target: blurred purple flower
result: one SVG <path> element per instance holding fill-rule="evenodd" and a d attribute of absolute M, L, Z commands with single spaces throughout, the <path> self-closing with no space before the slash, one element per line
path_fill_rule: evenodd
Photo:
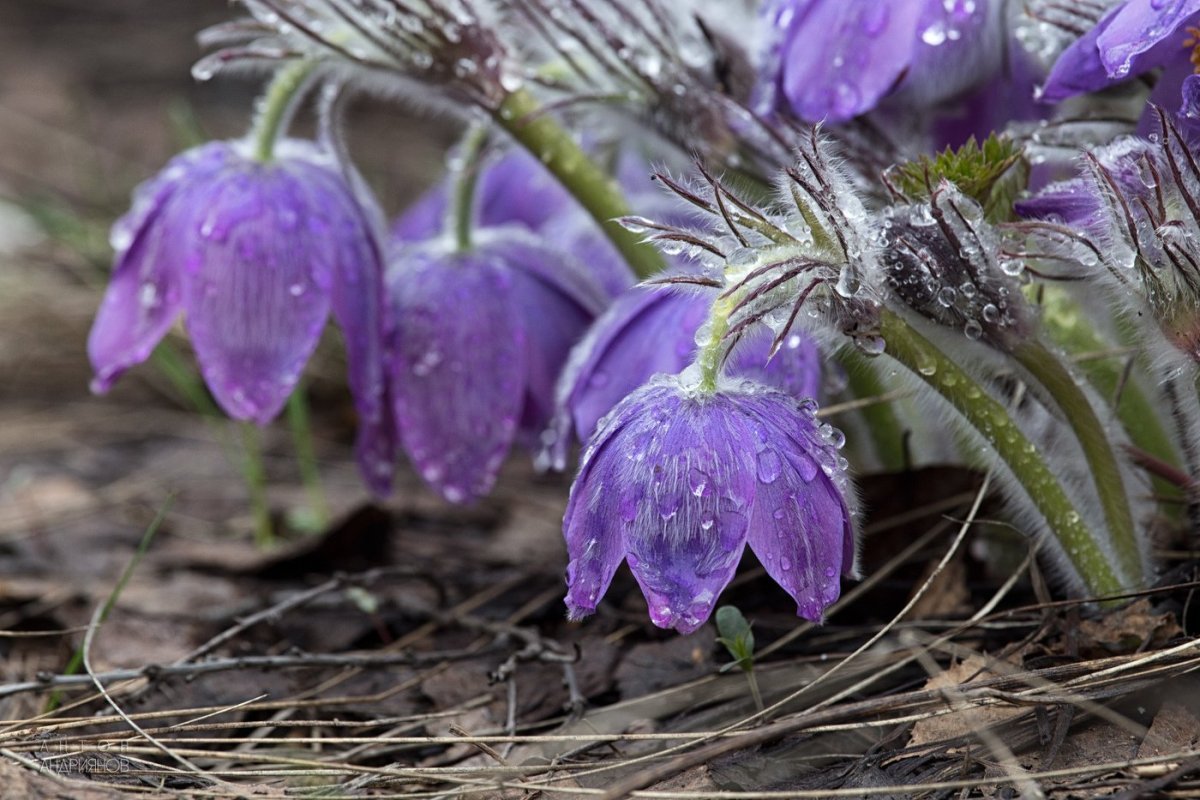
<path fill-rule="evenodd" d="M 489 163 L 482 171 L 476 191 L 476 224 L 480 227 L 515 225 L 537 233 L 547 245 L 572 255 L 586 266 L 609 296 L 615 296 L 634 283 L 633 274 L 608 239 L 552 174 L 535 158 L 523 149 L 515 147 Z M 447 179 L 431 189 L 398 218 L 392 229 L 394 240 L 406 243 L 420 242 L 437 236 L 444 230 L 450 189 Z"/>
<path fill-rule="evenodd" d="M 402 444 L 424 479 L 451 502 L 470 502 L 488 493 L 504 457 L 518 436 L 531 446 L 545 427 L 553 409 L 554 384 L 572 346 L 607 302 L 604 294 L 576 261 L 547 247 L 517 228 L 478 230 L 471 250 L 457 252 L 446 239 L 400 248 L 388 271 L 390 372 L 395 417 Z"/>
<path fill-rule="evenodd" d="M 785 105 L 803 121 L 840 123 L 874 109 L 889 98 L 910 106 L 928 106 L 950 98 L 982 82 L 1001 65 L 1004 41 L 1000 19 L 1000 3 L 990 0 L 768 0 L 763 13 L 770 29 L 766 51 L 761 58 L 756 107 L 765 114 Z"/>
<path fill-rule="evenodd" d="M 706 317 L 714 295 L 713 291 L 675 291 L 639 285 L 626 292 L 593 324 L 586 337 L 577 345 L 559 383 L 557 405 L 547 453 L 551 467 L 564 470 L 572 440 L 588 441 L 599 423 L 621 400 L 659 373 L 677 374 L 694 360 L 696 333 Z M 766 326 L 758 326 L 734 348 L 728 367 L 729 374 L 758 381 L 776 387 L 799 399 L 816 397 L 821 381 L 820 355 L 816 343 L 801 333 L 790 335 L 775 357 L 768 360 L 772 338 Z"/>
<path fill-rule="evenodd" d="M 146 359 L 182 312 L 206 383 L 220 406 L 233 418 L 265 424 L 277 415 L 291 393 L 332 311 L 345 334 L 351 386 L 360 419 L 357 453 L 366 481 L 376 492 L 387 493 L 391 482 L 393 449 L 384 394 L 382 339 L 382 262 L 374 201 L 352 187 L 333 158 L 309 143 L 286 139 L 277 145 L 277 158 L 265 164 L 251 158 L 245 142 L 213 142 L 176 156 L 160 174 L 137 189 L 132 209 L 114 225 L 112 236 L 116 257 L 112 278 L 89 335 L 88 351 L 95 373 L 92 390 L 105 393 L 126 370 Z"/>
<path fill-rule="evenodd" d="M 815 404 L 751 382 L 729 383 L 710 395 L 687 387 L 678 376 L 663 376 L 632 393 L 604 420 L 589 445 L 572 489 L 563 525 L 569 556 L 567 606 L 573 620 L 593 613 L 622 560 L 627 561 L 647 600 L 653 624 L 689 634 L 706 622 L 719 594 L 731 579 L 747 542 L 771 577 L 795 599 L 800 616 L 817 622 L 840 593 L 839 575 L 854 573 L 855 544 L 838 432 L 814 419 Z"/>

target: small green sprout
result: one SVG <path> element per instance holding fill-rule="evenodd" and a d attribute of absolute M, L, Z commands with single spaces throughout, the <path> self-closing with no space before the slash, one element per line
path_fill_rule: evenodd
<path fill-rule="evenodd" d="M 717 641 L 723 645 L 735 660 L 721 668 L 721 672 L 727 671 L 736 666 L 741 668 L 746 676 L 758 712 L 763 711 L 764 705 L 753 670 L 755 641 L 751 625 L 739 609 L 725 604 L 716 610 L 716 622 L 719 635 Z"/>

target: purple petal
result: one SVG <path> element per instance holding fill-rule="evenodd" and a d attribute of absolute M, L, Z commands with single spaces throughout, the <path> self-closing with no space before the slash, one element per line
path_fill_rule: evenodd
<path fill-rule="evenodd" d="M 808 122 L 842 122 L 870 110 L 897 85 L 912 62 L 918 39 L 918 23 L 924 2 L 879 3 L 854 3 L 843 0 L 813 0 L 795 9 L 782 54 L 781 90 L 796 114 Z"/>
<path fill-rule="evenodd" d="M 358 417 L 355 451 L 360 470 L 367 484 L 376 495 L 385 496 L 390 490 L 394 469 L 397 441 L 386 389 L 384 334 L 384 315 L 385 295 L 379 233 L 371 228 L 370 219 L 376 216 L 375 208 L 358 213 L 350 205 L 355 200 L 347 194 L 342 199 L 347 205 L 341 215 L 346 221 L 346 226 L 339 239 L 343 246 L 336 255 L 335 278 L 331 295 L 332 312 L 341 327 L 346 349 L 349 382 Z M 368 194 L 357 193 L 359 203 L 374 203 Z M 331 198 L 338 197 L 332 185 L 327 195 Z"/>
<path fill-rule="evenodd" d="M 338 239 L 348 222 L 309 181 L 311 173 L 301 168 L 294 174 L 282 161 L 266 165 L 246 161 L 186 197 L 192 208 L 190 230 L 180 231 L 185 269 L 183 296 L 187 324 L 202 372 L 218 403 L 233 417 L 265 424 L 277 415 L 296 384 L 304 364 L 314 350 L 329 313 L 334 266 L 338 257 Z"/>
<path fill-rule="evenodd" d="M 1097 40 L 1111 19 L 1121 9 L 1117 7 L 1108 12 L 1095 26 L 1065 49 L 1054 64 L 1039 94 L 1039 100 L 1048 103 L 1056 103 L 1078 94 L 1101 90 L 1112 82 L 1100 57 Z"/>
<path fill-rule="evenodd" d="M 88 339 L 88 352 L 95 374 L 91 389 L 99 393 L 106 392 L 127 369 L 145 360 L 168 330 L 182 308 L 182 261 L 176 248 L 180 238 L 189 234 L 179 226 L 178 218 L 188 210 L 174 201 L 188 183 L 202 182 L 223 167 L 234 156 L 226 143 L 214 143 L 177 156 L 159 174 L 136 189 L 131 210 L 114 224 L 111 238 L 116 254 L 113 273 Z"/>
<path fill-rule="evenodd" d="M 855 570 L 855 539 L 848 499 L 849 489 L 834 437 L 841 436 L 828 426 L 819 424 L 814 416 L 815 405 L 761 388 L 733 397 L 739 408 L 751 419 L 752 439 L 756 452 L 757 497 L 748 537 L 749 543 L 769 574 L 796 599 L 799 615 L 816 622 L 822 618 L 824 608 L 837 599 L 841 587 L 836 577 L 841 573 L 852 575 Z"/>
<path fill-rule="evenodd" d="M 514 438 L 525 391 L 528 360 L 524 333 L 516 311 L 512 273 L 496 257 L 478 252 L 454 253 L 435 243 L 421 250 L 407 253 L 391 266 L 388 277 L 392 328 L 392 393 L 402 444 L 425 479 L 451 502 L 471 501 L 487 493 Z"/>
<path fill-rule="evenodd" d="M 1174 55 L 1186 58 L 1187 51 L 1180 45 L 1184 37 L 1182 29 L 1200 9 L 1200 0 L 1126 0 L 1113 14 L 1106 16 L 1096 41 L 1100 59 L 1110 77 L 1120 80 L 1164 64 Z M 1180 41 L 1167 41 L 1173 38 Z"/>
<path fill-rule="evenodd" d="M 589 446 L 572 487 L 564 518 L 564 532 L 569 558 L 566 576 L 568 591 L 565 599 L 570 619 L 576 620 L 593 613 L 607 590 L 625 554 L 624 525 L 610 521 L 615 510 L 609 493 L 623 478 L 623 458 L 612 450 L 613 438 L 624 427 L 618 424 L 606 427 Z"/>
<path fill-rule="evenodd" d="M 1039 98 L 1045 102 L 1057 102 L 1078 94 L 1100 90 L 1112 84 L 1158 67 L 1187 62 L 1188 51 L 1182 45 L 1187 23 L 1200 9 L 1200 0 L 1128 0 L 1108 11 L 1095 26 L 1066 49 L 1053 66 Z"/>
<path fill-rule="evenodd" d="M 786 441 L 765 443 L 758 456 L 756 504 L 748 535 L 749 545 L 770 576 L 795 599 L 799 615 L 814 622 L 821 620 L 826 607 L 838 599 L 840 592 L 840 575 L 844 567 L 853 563 L 853 550 L 847 551 L 847 544 L 851 542 L 848 511 L 837 490 L 809 456 L 793 449 Z"/>

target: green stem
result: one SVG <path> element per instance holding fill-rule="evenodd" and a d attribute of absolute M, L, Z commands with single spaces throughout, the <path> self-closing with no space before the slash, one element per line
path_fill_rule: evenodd
<path fill-rule="evenodd" d="M 724 338 L 729 326 L 729 317 L 740 301 L 740 294 L 734 293 L 726 296 L 719 296 L 714 302 L 710 310 L 707 323 L 707 339 L 698 351 L 696 361 L 700 371 L 699 387 L 703 391 L 710 394 L 716 391 L 717 382 L 721 372 L 725 347 Z"/>
<path fill-rule="evenodd" d="M 1087 397 L 1063 363 L 1037 339 L 1027 339 L 1014 347 L 1013 356 L 1043 387 L 1054 399 L 1079 442 L 1097 493 L 1105 519 L 1109 538 L 1124 581 L 1136 586 L 1145 574 L 1135 526 L 1119 465 L 1106 431 Z"/>
<path fill-rule="evenodd" d="M 243 423 L 243 475 L 250 494 L 251 505 L 255 522 L 255 542 L 264 549 L 273 545 L 275 539 L 266 489 L 266 476 L 263 462 L 259 432 L 251 423 Z"/>
<path fill-rule="evenodd" d="M 886 353 L 909 369 L 950 403 L 993 448 L 1009 469 L 1044 519 L 1092 596 L 1116 595 L 1140 585 L 1140 573 L 1127 585 L 1115 572 L 1104 552 L 1066 494 L 1058 479 L 1038 450 L 1013 421 L 1005 408 L 990 396 L 963 370 L 895 313 L 885 309 L 881 316 L 881 332 L 886 342 Z"/>
<path fill-rule="evenodd" d="M 304 384 L 299 382 L 288 399 L 287 414 L 302 480 L 309 498 L 310 505 L 318 528 L 323 528 L 330 518 L 329 508 L 323 488 L 313 440 L 307 394 Z"/>
<path fill-rule="evenodd" d="M 496 122 L 544 164 L 597 222 L 603 231 L 638 276 L 645 279 L 666 267 L 663 258 L 653 246 L 642 241 L 640 237 L 613 220 L 630 214 L 630 210 L 615 180 L 594 163 L 566 131 L 544 112 L 533 95 L 522 89 L 508 95 L 496 112 Z"/>
<path fill-rule="evenodd" d="M 479 178 L 482 159 L 489 132 L 489 126 L 477 123 L 470 127 L 458 146 L 455 156 L 457 163 L 454 169 L 452 199 L 449 208 L 449 228 L 453 233 L 457 249 L 461 252 L 471 249 L 472 232 L 474 225 L 474 202 Z"/>
<path fill-rule="evenodd" d="M 303 88 L 316 66 L 316 61 L 302 60 L 280 67 L 259 102 L 258 111 L 252 130 L 255 159 L 266 164 L 273 159 L 274 148 L 284 124 L 289 117 L 294 99 Z"/>
<path fill-rule="evenodd" d="M 877 403 L 860 409 L 860 413 L 867 424 L 880 465 L 887 471 L 900 471 L 906 467 L 904 453 L 904 428 L 890 403 Z M 881 396 L 887 391 L 874 367 L 864 356 L 850 348 L 845 348 L 840 358 L 845 369 L 853 397 L 861 399 Z"/>

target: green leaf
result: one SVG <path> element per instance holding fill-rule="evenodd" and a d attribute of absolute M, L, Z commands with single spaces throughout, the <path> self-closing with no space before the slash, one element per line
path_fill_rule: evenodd
<path fill-rule="evenodd" d="M 717 641 L 724 645 L 737 664 L 747 670 L 752 666 L 755 642 L 750 624 L 738 608 L 727 605 L 719 607 L 715 616 L 719 636 Z"/>

